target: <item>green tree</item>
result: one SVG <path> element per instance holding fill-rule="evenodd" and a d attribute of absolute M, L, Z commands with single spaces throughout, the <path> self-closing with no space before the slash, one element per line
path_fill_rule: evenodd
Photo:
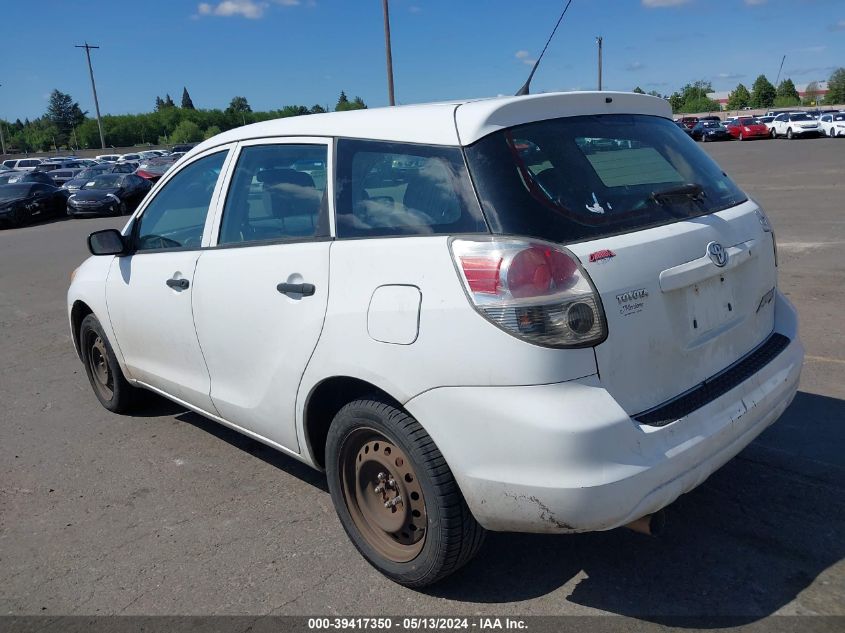
<path fill-rule="evenodd" d="M 309 113 L 312 114 L 324 113 L 328 111 L 320 105 L 319 104 L 315 104 L 309 109 Z"/>
<path fill-rule="evenodd" d="M 833 71 L 828 80 L 828 91 L 825 97 L 825 103 L 830 105 L 837 104 L 845 104 L 845 68 L 840 67 Z"/>
<path fill-rule="evenodd" d="M 65 144 L 74 128 L 82 123 L 85 119 L 85 115 L 79 107 L 78 103 L 74 102 L 69 94 L 62 93 L 58 90 L 53 90 L 49 98 L 46 116 L 56 129 L 56 138 L 55 142 L 57 146 Z"/>
<path fill-rule="evenodd" d="M 684 101 L 682 95 L 676 91 L 669 96 L 669 101 L 673 112 L 679 112 L 683 106 Z"/>
<path fill-rule="evenodd" d="M 341 91 L 339 98 L 335 107 L 335 111 L 344 111 L 349 109 L 349 101 L 344 91 Z"/>
<path fill-rule="evenodd" d="M 738 110 L 748 106 L 751 99 L 751 95 L 746 87 L 741 83 L 739 83 L 734 90 L 730 93 L 727 104 L 728 110 Z"/>
<path fill-rule="evenodd" d="M 818 81 L 811 81 L 807 86 L 804 92 L 804 96 L 802 100 L 802 103 L 807 106 L 816 106 L 821 104 L 822 98 L 822 92 Z"/>
<path fill-rule="evenodd" d="M 754 108 L 767 108 L 773 106 L 776 96 L 776 89 L 766 77 L 762 74 L 752 83 L 751 97 L 749 105 Z"/>
<path fill-rule="evenodd" d="M 221 129 L 216 125 L 212 125 L 206 129 L 203 135 L 203 140 L 211 138 L 221 133 Z"/>
<path fill-rule="evenodd" d="M 181 105 L 182 109 L 195 110 L 195 107 L 189 94 L 186 87 L 183 87 L 183 91 L 181 101 Z"/>
<path fill-rule="evenodd" d="M 656 97 L 664 99 L 669 99 L 669 97 L 661 94 L 657 91 L 655 90 L 651 90 L 646 93 L 647 95 Z"/>
<path fill-rule="evenodd" d="M 638 86 L 636 86 L 633 90 L 632 92 L 634 93 L 641 94 L 645 94 L 644 90 Z"/>
<path fill-rule="evenodd" d="M 712 84 L 704 80 L 699 80 L 687 84 L 682 88 L 680 97 L 682 101 L 679 111 L 684 113 L 707 112 L 720 109 L 719 104 L 706 96 L 712 91 Z"/>
<path fill-rule="evenodd" d="M 777 88 L 775 100 L 775 106 L 780 107 L 795 106 L 800 104 L 800 96 L 791 79 L 787 78 L 782 81 Z"/>
<path fill-rule="evenodd" d="M 184 143 L 201 141 L 204 138 L 202 132 L 199 126 L 191 120 L 184 120 L 178 124 L 171 134 L 170 139 L 170 143 Z"/>
<path fill-rule="evenodd" d="M 231 101 L 225 112 L 232 113 L 246 113 L 253 112 L 246 98 L 242 96 L 235 96 Z"/>
<path fill-rule="evenodd" d="M 164 101 L 163 108 L 170 108 L 175 107 L 175 104 L 173 100 L 168 93 L 167 93 Z"/>
<path fill-rule="evenodd" d="M 164 101 L 158 96 L 156 96 L 155 103 L 155 111 L 157 112 L 161 110 L 164 106 Z"/>

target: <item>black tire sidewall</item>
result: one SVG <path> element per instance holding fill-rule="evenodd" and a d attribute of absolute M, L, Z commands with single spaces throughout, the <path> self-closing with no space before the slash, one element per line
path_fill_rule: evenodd
<path fill-rule="evenodd" d="M 375 401 L 355 401 L 340 411 L 331 425 L 326 444 L 326 470 L 331 496 L 344 529 L 355 546 L 368 562 L 383 574 L 396 581 L 409 586 L 427 584 L 425 578 L 437 574 L 437 568 L 443 546 L 440 530 L 442 519 L 442 509 L 437 502 L 438 496 L 436 487 L 426 466 L 427 461 L 416 443 L 408 437 L 404 429 L 392 423 L 389 418 L 378 411 L 378 406 L 385 406 Z M 344 500 L 337 460 L 344 442 L 354 430 L 363 426 L 370 427 L 382 433 L 402 449 L 406 456 L 412 460 L 414 469 L 425 499 L 427 519 L 425 543 L 419 554 L 411 561 L 400 563 L 387 559 L 371 546 L 356 527 Z M 400 412 L 406 418 L 412 418 Z"/>
<path fill-rule="evenodd" d="M 121 412 L 127 409 L 130 403 L 132 387 L 126 382 L 111 345 L 103 330 L 99 321 L 92 313 L 82 320 L 79 331 L 79 342 L 84 367 L 93 392 L 98 401 L 108 410 L 114 412 Z M 96 335 L 102 339 L 107 353 L 107 361 L 112 378 L 112 398 L 108 400 L 104 399 L 95 386 L 87 348 L 88 348 L 90 335 Z"/>

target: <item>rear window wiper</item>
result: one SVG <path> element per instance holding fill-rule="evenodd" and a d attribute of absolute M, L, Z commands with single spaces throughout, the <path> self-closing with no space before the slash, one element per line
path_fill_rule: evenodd
<path fill-rule="evenodd" d="M 688 183 L 683 185 L 652 192 L 650 198 L 660 205 L 671 200 L 681 198 L 685 198 L 699 202 L 702 202 L 706 196 L 706 194 L 702 186 L 696 183 Z"/>

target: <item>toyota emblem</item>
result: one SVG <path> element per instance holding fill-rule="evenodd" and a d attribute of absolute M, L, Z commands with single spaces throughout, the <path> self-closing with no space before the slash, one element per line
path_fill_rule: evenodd
<path fill-rule="evenodd" d="M 725 248 L 719 243 L 714 241 L 709 243 L 706 248 L 708 254 L 712 262 L 718 267 L 724 267 L 728 261 L 728 254 Z"/>

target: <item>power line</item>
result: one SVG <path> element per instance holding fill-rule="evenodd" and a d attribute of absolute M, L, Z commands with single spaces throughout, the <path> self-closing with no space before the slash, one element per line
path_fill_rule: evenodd
<path fill-rule="evenodd" d="M 90 49 L 99 49 L 99 46 L 89 45 L 86 40 L 85 45 L 76 45 L 75 48 L 84 48 L 86 53 L 87 60 L 91 82 L 94 100 L 101 145 L 102 150 L 106 148 L 100 112 L 92 65 L 90 55 Z"/>

